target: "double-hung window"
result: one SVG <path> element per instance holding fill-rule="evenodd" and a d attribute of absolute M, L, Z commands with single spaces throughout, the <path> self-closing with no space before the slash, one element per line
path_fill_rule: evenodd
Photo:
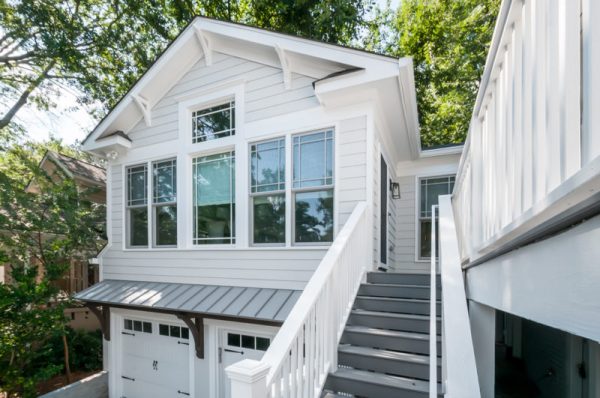
<path fill-rule="evenodd" d="M 214 244 L 235 244 L 235 151 L 221 153 L 193 158 L 193 243 L 197 245 Z"/>
<path fill-rule="evenodd" d="M 176 187 L 176 159 L 169 159 L 127 167 L 126 171 L 127 177 L 126 224 L 127 237 L 126 241 L 127 247 L 134 248 L 149 247 L 148 236 L 149 226 L 152 225 L 152 246 L 157 247 L 177 246 L 177 210 Z M 149 184 L 152 198 L 150 208 L 148 198 Z M 148 169 L 152 169 L 152 176 L 150 180 L 148 173 Z"/>
<path fill-rule="evenodd" d="M 294 204 L 294 243 L 298 244 L 332 242 L 334 226 L 333 221 L 334 185 L 334 144 L 333 129 L 325 130 L 292 136 L 293 164 L 292 193 Z"/>
<path fill-rule="evenodd" d="M 438 196 L 451 194 L 454 186 L 455 176 L 439 176 L 419 179 L 419 234 L 418 255 L 419 259 L 427 259 L 431 257 L 431 229 L 433 221 L 437 223 L 438 219 L 432 221 L 432 206 L 438 204 Z M 440 230 L 436 227 L 436 231 Z"/>
<path fill-rule="evenodd" d="M 250 148 L 250 186 L 252 221 L 252 244 L 285 244 L 285 155 L 285 138 L 278 139 L 252 144 Z"/>
<path fill-rule="evenodd" d="M 192 112 L 192 142 L 197 143 L 235 135 L 235 101 L 231 100 L 220 104 Z"/>
<path fill-rule="evenodd" d="M 148 168 L 146 164 L 140 165 L 132 166 L 127 168 L 127 196 L 126 209 L 127 231 L 127 247 L 148 247 L 148 204 L 147 195 L 148 173 Z"/>
<path fill-rule="evenodd" d="M 177 246 L 177 215 L 176 192 L 176 182 L 177 178 L 176 171 L 176 159 L 171 159 L 153 163 L 153 213 L 154 233 L 153 240 L 155 246 Z"/>

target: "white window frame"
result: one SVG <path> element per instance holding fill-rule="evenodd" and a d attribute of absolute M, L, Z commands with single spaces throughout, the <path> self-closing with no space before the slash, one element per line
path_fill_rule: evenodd
<path fill-rule="evenodd" d="M 438 174 L 431 174 L 417 175 L 415 179 L 415 249 L 415 262 L 430 262 L 432 258 L 428 257 L 420 257 L 421 233 L 421 221 L 428 218 L 421 218 L 421 211 L 420 207 L 421 199 L 421 181 L 426 179 L 447 178 L 452 177 L 456 178 L 456 174 L 452 172 L 446 172 Z"/>
<path fill-rule="evenodd" d="M 289 204 L 287 201 L 287 192 L 289 187 L 288 164 L 288 158 L 287 154 L 288 150 L 288 143 L 289 139 L 287 135 L 282 135 L 254 141 L 248 143 L 248 171 L 247 175 L 248 181 L 248 192 L 249 198 L 248 211 L 248 223 L 249 227 L 248 232 L 248 237 L 249 245 L 255 247 L 285 247 L 287 244 L 287 230 L 289 226 L 288 212 L 287 208 Z M 272 191 L 258 192 L 252 192 L 251 173 L 251 167 L 252 153 L 251 146 L 274 141 L 279 141 L 283 140 L 284 158 L 284 181 L 283 179 L 284 188 Z M 278 243 L 254 243 L 254 198 L 264 196 L 274 196 L 276 195 L 283 195 L 286 208 L 284 218 L 285 219 L 284 232 L 284 242 Z"/>
<path fill-rule="evenodd" d="M 179 232 L 180 214 L 180 209 L 178 203 L 180 202 L 179 189 L 179 170 L 180 166 L 177 157 L 172 154 L 166 156 L 134 162 L 122 165 L 123 185 L 123 209 L 124 213 L 123 220 L 123 251 L 169 250 L 180 247 L 181 234 Z M 155 245 L 155 228 L 156 224 L 154 218 L 154 195 L 153 164 L 175 159 L 175 164 L 177 176 L 176 181 L 176 201 L 169 203 L 177 205 L 177 245 Z M 137 206 L 128 206 L 128 198 L 129 194 L 128 187 L 128 169 L 145 165 L 147 174 L 146 183 L 146 204 Z M 129 237 L 130 225 L 129 209 L 134 207 L 145 207 L 147 212 L 147 225 L 148 243 L 144 246 L 131 246 Z M 159 203 L 158 206 L 166 205 L 167 203 Z"/>
<path fill-rule="evenodd" d="M 125 224 L 123 240 L 124 244 L 127 249 L 147 249 L 150 244 L 150 239 L 148 235 L 146 245 L 131 245 L 131 224 L 130 209 L 146 209 L 147 217 L 147 236 L 151 228 L 150 224 L 149 211 L 148 209 L 150 201 L 149 188 L 149 178 L 151 178 L 149 171 L 149 166 L 147 162 L 142 162 L 125 166 L 123 170 L 124 180 L 124 222 Z M 146 184 L 144 188 L 146 189 L 145 203 L 137 205 L 130 205 L 130 186 L 129 182 L 130 178 L 130 169 L 137 168 L 140 167 L 144 167 Z"/>
<path fill-rule="evenodd" d="M 290 219 L 291 237 L 291 245 L 296 247 L 313 246 L 328 246 L 332 244 L 335 239 L 337 230 L 336 228 L 337 220 L 336 214 L 337 206 L 337 194 L 335 181 L 337 168 L 337 136 L 335 127 L 326 127 L 324 128 L 316 129 L 290 134 L 289 140 L 290 142 L 290 174 L 289 179 L 290 203 L 291 215 Z M 294 155 L 294 138 L 327 131 L 332 131 L 332 158 L 333 166 L 332 171 L 331 184 L 316 186 L 295 188 L 293 185 Z M 296 220 L 295 216 L 296 196 L 299 193 L 326 191 L 331 189 L 333 196 L 333 207 L 332 211 L 333 215 L 333 234 L 331 242 L 296 242 Z M 327 136 L 324 141 L 328 141 Z"/>
<path fill-rule="evenodd" d="M 225 138 L 236 136 L 237 125 L 236 124 L 236 102 L 234 96 L 228 96 L 220 100 L 215 100 L 211 102 L 205 103 L 192 109 L 190 116 L 191 120 L 190 129 L 191 137 L 191 143 L 196 144 L 203 143 L 211 140 L 201 140 L 197 137 L 194 136 L 193 125 L 193 121 L 196 112 L 201 112 L 210 108 L 229 104 L 229 111 L 233 114 L 229 121 L 229 129 L 217 131 L 216 134 L 221 134 L 228 131 L 229 135 L 218 137 L 212 140 L 218 140 Z M 225 110 L 213 111 L 205 114 L 204 116 L 224 111 Z"/>
<path fill-rule="evenodd" d="M 198 249 L 209 248 L 209 249 L 222 248 L 229 248 L 237 246 L 240 234 L 238 230 L 238 220 L 239 216 L 238 201 L 238 194 L 239 190 L 237 186 L 233 184 L 234 193 L 233 195 L 235 208 L 233 220 L 234 233 L 230 239 L 231 243 L 213 244 L 201 244 L 195 243 L 194 233 L 196 220 L 195 218 L 194 201 L 194 195 L 193 169 L 195 159 L 202 157 L 227 153 L 232 154 L 231 158 L 233 158 L 234 162 L 233 179 L 237 185 L 238 171 L 241 167 L 238 167 L 237 151 L 233 148 L 229 146 L 229 147 L 220 148 L 209 152 L 204 152 L 193 154 L 189 156 L 190 163 L 188 179 L 191 187 L 190 192 L 190 205 L 188 207 L 191 217 L 190 221 L 191 233 L 188 239 L 190 243 L 191 247 Z M 228 239 L 226 238 L 216 238 L 219 239 Z"/>
<path fill-rule="evenodd" d="M 160 207 L 169 206 L 175 206 L 178 213 L 177 192 L 177 174 L 178 169 L 177 160 L 174 156 L 166 159 L 157 160 L 150 162 L 151 170 L 151 183 L 150 181 L 152 195 L 151 196 L 151 211 L 149 219 L 151 224 L 152 235 L 151 246 L 154 248 L 176 248 L 178 244 L 172 245 L 157 245 L 157 231 L 156 212 Z M 155 202 L 155 197 L 154 193 L 155 189 L 154 180 L 154 166 L 159 163 L 167 162 L 169 161 L 174 162 L 175 172 L 175 178 L 174 182 L 175 190 L 175 201 L 163 202 Z M 179 237 L 177 232 L 176 240 L 179 242 Z"/>

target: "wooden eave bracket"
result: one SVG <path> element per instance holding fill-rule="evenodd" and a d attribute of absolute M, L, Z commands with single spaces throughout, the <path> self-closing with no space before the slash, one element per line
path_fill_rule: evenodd
<path fill-rule="evenodd" d="M 278 45 L 275 45 L 275 50 L 278 56 L 281 66 L 283 73 L 283 79 L 284 85 L 286 89 L 291 89 L 292 78 L 291 69 L 291 64 L 285 50 Z"/>
<path fill-rule="evenodd" d="M 132 97 L 134 101 L 137 105 L 141 112 L 143 116 L 146 126 L 151 126 L 151 112 L 150 105 L 148 100 L 138 95 L 133 94 Z"/>
<path fill-rule="evenodd" d="M 107 341 L 110 341 L 110 307 L 105 305 L 86 304 L 86 307 L 90 309 L 90 310 L 98 319 L 100 323 L 101 330 L 104 337 Z"/>
<path fill-rule="evenodd" d="M 205 65 L 208 66 L 212 65 L 212 46 L 210 41 L 206 35 L 204 31 L 201 30 L 198 26 L 194 26 L 195 34 L 198 40 L 203 52 L 205 61 Z"/>
<path fill-rule="evenodd" d="M 180 319 L 186 324 L 190 331 L 194 339 L 195 348 L 196 356 L 200 359 L 204 359 L 204 330 L 203 317 L 199 316 L 192 315 L 185 313 L 181 313 L 176 316 Z"/>

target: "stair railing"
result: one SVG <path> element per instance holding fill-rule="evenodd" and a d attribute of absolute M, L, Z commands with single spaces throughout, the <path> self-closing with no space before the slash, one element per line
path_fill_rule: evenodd
<path fill-rule="evenodd" d="M 431 241 L 431 265 L 430 270 L 431 274 L 430 285 L 430 325 L 429 348 L 429 398 L 437 398 L 438 394 L 437 381 L 438 377 L 437 372 L 437 297 L 437 225 L 436 221 L 438 217 L 438 205 L 432 205 L 432 212 Z"/>
<path fill-rule="evenodd" d="M 439 196 L 439 206 L 438 210 L 439 230 L 437 236 L 439 243 L 439 266 L 441 275 L 442 299 L 441 329 L 442 347 L 442 365 L 441 386 L 444 397 L 449 398 L 481 398 L 473 343 L 466 296 L 465 287 L 461 265 L 458 240 L 452 204 L 450 195 Z M 436 388 L 432 391 L 437 392 L 437 379 L 430 379 L 430 393 L 433 380 Z M 436 364 L 437 358 L 431 358 L 431 364 Z M 432 249 L 437 246 L 432 239 Z"/>
<path fill-rule="evenodd" d="M 301 397 L 306 398 L 319 397 L 329 372 L 337 370 L 337 348 L 359 287 L 371 258 L 372 242 L 372 227 L 369 221 L 366 202 L 359 202 L 317 268 L 276 336 L 260 361 L 245 359 L 225 369 L 231 381 L 231 398 L 260 398 Z"/>

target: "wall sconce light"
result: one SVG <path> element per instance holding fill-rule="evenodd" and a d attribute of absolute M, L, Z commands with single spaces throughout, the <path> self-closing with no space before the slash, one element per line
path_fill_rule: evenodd
<path fill-rule="evenodd" d="M 390 180 L 390 187 L 392 194 L 392 199 L 400 199 L 401 197 L 400 186 L 398 182 L 391 182 Z"/>

